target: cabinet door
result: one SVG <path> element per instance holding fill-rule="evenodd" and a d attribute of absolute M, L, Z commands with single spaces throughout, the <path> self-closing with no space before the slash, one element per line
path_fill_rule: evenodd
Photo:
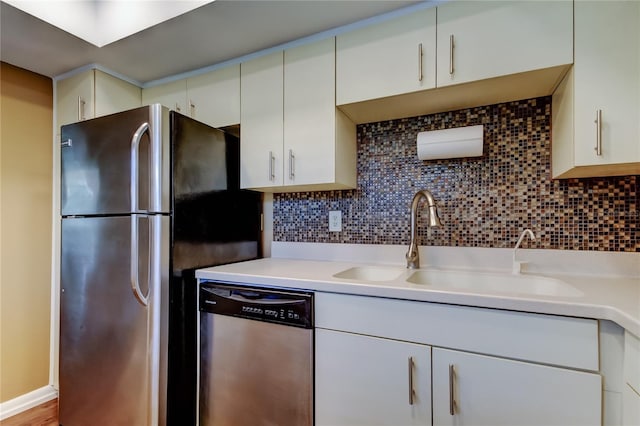
<path fill-rule="evenodd" d="M 315 425 L 323 426 L 427 425 L 431 423 L 430 349 L 429 346 L 322 329 L 316 329 L 315 386 Z M 410 397 L 410 387 L 413 386 L 412 401 Z"/>
<path fill-rule="evenodd" d="M 241 188 L 262 188 L 283 185 L 283 52 L 277 52 L 241 64 Z"/>
<path fill-rule="evenodd" d="M 626 383 L 623 389 L 623 403 L 622 424 L 625 426 L 636 426 L 640 425 L 640 394 Z"/>
<path fill-rule="evenodd" d="M 640 339 L 626 330 L 624 336 L 624 352 L 623 375 L 623 425 L 628 426 L 636 426 L 640 425 Z"/>
<path fill-rule="evenodd" d="M 56 104 L 57 124 L 58 132 L 60 126 L 95 117 L 93 108 L 94 102 L 94 93 L 95 77 L 94 70 L 90 70 L 62 80 L 59 80 L 56 84 Z"/>
<path fill-rule="evenodd" d="M 418 91 L 435 87 L 436 77 L 435 51 L 436 47 L 436 9 L 432 8 L 338 36 L 336 43 L 336 96 L 338 105 Z"/>
<path fill-rule="evenodd" d="M 142 89 L 139 87 L 123 80 L 117 78 L 96 69 L 95 74 L 95 116 L 97 117 L 131 109 L 142 106 Z"/>
<path fill-rule="evenodd" d="M 187 93 L 191 111 L 190 112 L 191 117 L 216 128 L 223 127 L 240 123 L 240 64 L 219 69 L 202 75 L 187 79 Z"/>
<path fill-rule="evenodd" d="M 332 38 L 323 41 L 287 50 L 284 53 L 284 142 L 285 172 L 284 181 L 286 185 L 317 184 L 330 182 L 334 180 L 336 149 L 335 67 L 335 42 Z"/>
<path fill-rule="evenodd" d="M 624 381 L 630 385 L 636 392 L 640 392 L 640 339 L 634 335 L 627 331 L 624 332 L 624 340 L 625 344 L 624 349 L 624 356 L 623 371 Z"/>
<path fill-rule="evenodd" d="M 437 86 L 439 87 L 556 66 L 569 64 L 573 61 L 572 1 L 557 0 L 559 1 L 458 1 L 445 3 L 437 8 Z"/>
<path fill-rule="evenodd" d="M 574 68 L 575 114 L 575 166 L 636 162 L 640 161 L 640 1 L 576 1 L 575 6 L 575 64 Z M 596 152 L 598 137 L 601 137 L 601 153 Z M 594 123 L 600 110 L 600 125 Z"/>
<path fill-rule="evenodd" d="M 143 89 L 142 96 L 142 101 L 143 105 L 147 105 L 155 103 L 159 103 L 164 106 L 170 109 L 186 115 L 190 115 L 188 108 L 186 93 L 186 81 L 185 79 Z"/>
<path fill-rule="evenodd" d="M 494 426 L 535 425 L 568 425 L 583 426 L 601 424 L 602 388 L 601 375 L 578 371 L 472 354 L 456 351 L 433 348 L 433 425 L 490 425 Z"/>

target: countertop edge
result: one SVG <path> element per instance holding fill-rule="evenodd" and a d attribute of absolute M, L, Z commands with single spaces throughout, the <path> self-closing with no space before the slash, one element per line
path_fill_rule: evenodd
<path fill-rule="evenodd" d="M 594 277 L 572 277 L 571 284 L 587 294 L 582 301 L 565 298 L 538 297 L 529 295 L 523 297 L 514 295 L 473 292 L 449 291 L 401 287 L 392 283 L 375 283 L 357 282 L 332 278 L 332 271 L 360 265 L 352 262 L 310 261 L 295 259 L 267 259 L 258 260 L 196 270 L 196 278 L 224 281 L 241 284 L 315 291 L 436 303 L 448 304 L 543 314 L 589 318 L 612 321 L 636 336 L 640 336 L 640 281 L 637 289 L 631 288 L 632 296 L 638 299 L 638 313 L 635 317 L 614 303 L 596 301 L 594 296 L 589 298 L 588 292 L 593 292 L 593 285 L 580 288 L 580 282 L 594 280 Z M 311 269 L 320 265 L 329 277 L 309 278 L 293 272 L 294 267 Z M 610 278 L 596 277 L 595 279 L 621 280 L 625 282 L 636 279 L 614 277 Z M 291 271 L 287 273 L 287 265 L 291 265 Z M 275 263 L 279 268 L 272 268 Z"/>

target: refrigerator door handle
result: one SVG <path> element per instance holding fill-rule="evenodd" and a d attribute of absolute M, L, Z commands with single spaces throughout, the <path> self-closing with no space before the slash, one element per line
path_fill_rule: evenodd
<path fill-rule="evenodd" d="M 134 134 L 131 141 L 131 157 L 130 161 L 131 175 L 130 187 L 131 207 L 131 213 L 138 213 L 138 197 L 139 175 L 139 146 L 143 134 L 149 130 L 149 124 L 146 122 L 141 124 Z"/>
<path fill-rule="evenodd" d="M 131 276 L 130 278 L 132 291 L 137 301 L 143 306 L 148 306 L 148 295 L 144 296 L 140 288 L 139 277 L 139 242 L 138 223 L 139 215 L 133 214 L 131 216 L 131 250 L 130 254 Z"/>

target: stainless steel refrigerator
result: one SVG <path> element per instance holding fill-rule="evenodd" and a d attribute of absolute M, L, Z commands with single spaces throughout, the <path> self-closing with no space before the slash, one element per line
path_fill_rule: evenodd
<path fill-rule="evenodd" d="M 61 215 L 59 417 L 60 425 L 195 425 L 196 395 L 196 348 L 197 318 L 195 269 L 261 257 L 261 195 L 239 189 L 239 139 L 155 104 L 62 127 L 61 154 Z"/>

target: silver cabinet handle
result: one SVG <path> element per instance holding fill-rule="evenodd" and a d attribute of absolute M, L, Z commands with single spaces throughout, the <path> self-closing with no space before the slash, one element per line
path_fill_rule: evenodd
<path fill-rule="evenodd" d="M 181 112 L 181 109 L 177 101 L 175 104 L 175 111 L 180 112 Z"/>
<path fill-rule="evenodd" d="M 62 148 L 67 147 L 72 147 L 72 139 L 68 139 L 66 140 L 61 142 L 61 146 Z"/>
<path fill-rule="evenodd" d="M 86 103 L 84 99 L 80 96 L 78 96 L 78 121 L 86 120 L 85 119 L 85 105 Z"/>
<path fill-rule="evenodd" d="M 596 119 L 593 121 L 596 125 L 596 145 L 594 148 L 597 156 L 602 156 L 602 110 L 598 109 L 596 112 Z"/>
<path fill-rule="evenodd" d="M 290 180 L 294 180 L 295 176 L 295 156 L 292 150 L 290 148 L 289 153 L 289 178 Z"/>
<path fill-rule="evenodd" d="M 196 107 L 192 100 L 189 100 L 190 115 L 192 118 L 195 117 L 195 109 Z"/>
<path fill-rule="evenodd" d="M 409 405 L 413 405 L 414 403 L 415 392 L 414 388 L 413 377 L 413 372 L 415 364 L 414 361 L 413 357 L 409 357 L 408 360 L 408 364 L 409 398 Z"/>
<path fill-rule="evenodd" d="M 269 151 L 269 181 L 274 181 L 275 179 L 275 158 L 272 151 Z"/>
<path fill-rule="evenodd" d="M 456 406 L 455 397 L 455 392 L 454 388 L 455 384 L 455 372 L 454 365 L 450 363 L 449 368 L 449 411 L 451 416 L 455 415 L 455 404 Z"/>
<path fill-rule="evenodd" d="M 452 33 L 450 36 L 450 47 L 449 68 L 449 74 L 452 76 L 454 73 L 454 36 Z"/>
<path fill-rule="evenodd" d="M 139 147 L 141 139 L 144 133 L 149 130 L 149 124 L 146 122 L 141 124 L 134 134 L 131 141 L 130 164 L 130 195 L 131 213 L 138 213 L 138 196 L 139 174 L 139 169 L 138 165 L 139 159 Z"/>
<path fill-rule="evenodd" d="M 134 296 L 140 305 L 144 306 L 148 306 L 148 295 L 144 296 L 140 288 L 139 279 L 139 241 L 138 222 L 140 215 L 136 214 L 131 214 L 131 236 L 130 259 L 130 270 L 131 274 L 130 278 L 131 288 Z"/>
<path fill-rule="evenodd" d="M 423 44 L 419 42 L 418 47 L 418 81 L 422 83 L 423 77 Z"/>

